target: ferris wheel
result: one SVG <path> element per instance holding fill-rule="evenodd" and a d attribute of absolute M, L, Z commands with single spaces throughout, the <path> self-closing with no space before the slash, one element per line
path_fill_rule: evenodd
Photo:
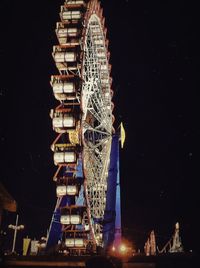
<path fill-rule="evenodd" d="M 61 225 L 61 235 L 66 247 L 70 250 L 79 249 L 85 249 L 89 242 L 94 246 L 102 246 L 103 240 L 103 229 L 102 225 L 106 204 L 107 183 L 109 170 L 112 136 L 114 132 L 113 123 L 115 119 L 112 113 L 114 106 L 112 100 L 113 92 L 111 88 L 112 83 L 111 72 L 111 66 L 109 62 L 110 55 L 108 51 L 108 42 L 106 35 L 105 20 L 103 16 L 103 11 L 98 0 L 66 0 L 61 7 L 60 16 L 61 21 L 56 23 L 56 33 L 59 44 L 53 47 L 53 57 L 59 74 L 51 76 L 51 84 L 55 99 L 60 103 L 57 107 L 51 110 L 52 125 L 54 130 L 57 134 L 56 138 L 51 147 L 53 152 L 54 164 L 58 167 L 54 176 L 56 184 L 57 201 L 56 210 L 60 212 L 60 216 L 58 219 Z"/>

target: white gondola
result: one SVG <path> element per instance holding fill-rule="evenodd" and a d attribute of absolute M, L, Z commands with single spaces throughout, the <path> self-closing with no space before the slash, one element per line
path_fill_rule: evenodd
<path fill-rule="evenodd" d="M 53 128 L 68 128 L 75 127 L 75 118 L 72 116 L 64 116 L 63 118 L 62 113 L 60 117 L 54 117 L 52 121 L 53 125 Z"/>
<path fill-rule="evenodd" d="M 81 12 L 79 11 L 63 11 L 61 14 L 62 19 L 65 20 L 81 19 Z"/>
<path fill-rule="evenodd" d="M 53 90 L 54 94 L 70 93 L 74 93 L 75 91 L 75 84 L 72 82 L 66 82 L 62 83 L 54 83 L 53 86 Z"/>
<path fill-rule="evenodd" d="M 71 100 L 77 99 L 76 98 L 76 96 L 75 91 L 76 93 L 75 83 L 71 82 L 68 82 L 64 81 L 62 82 L 56 82 L 52 83 L 53 92 L 56 99 L 60 101 Z"/>
<path fill-rule="evenodd" d="M 64 152 L 56 152 L 58 153 L 54 153 L 54 162 L 55 164 L 64 163 L 65 161 L 65 159 Z"/>
<path fill-rule="evenodd" d="M 76 238 L 75 241 L 75 247 L 84 247 L 84 240 L 80 238 Z"/>
<path fill-rule="evenodd" d="M 76 162 L 76 153 L 74 152 L 55 152 L 54 155 L 54 163 L 57 164 L 68 163 L 72 163 Z"/>
<path fill-rule="evenodd" d="M 57 186 L 56 191 L 57 197 L 61 197 L 66 195 L 67 193 L 67 186 L 65 185 L 59 185 L 61 186 Z"/>
<path fill-rule="evenodd" d="M 60 223 L 64 225 L 66 225 L 70 224 L 70 215 L 61 215 L 60 219 Z"/>
<path fill-rule="evenodd" d="M 79 215 L 71 215 L 71 219 L 70 220 L 71 224 L 78 225 L 76 224 L 81 224 L 81 216 Z"/>
<path fill-rule="evenodd" d="M 64 195 L 74 196 L 78 194 L 78 189 L 77 185 L 58 185 L 56 189 L 57 197 L 66 196 Z"/>
<path fill-rule="evenodd" d="M 75 240 L 72 238 L 67 238 L 65 241 L 66 248 L 67 247 L 71 248 L 69 247 L 74 247 L 75 245 Z"/>
<path fill-rule="evenodd" d="M 71 225 L 76 225 L 81 224 L 81 216 L 79 215 L 61 215 L 61 216 L 60 220 L 61 224 L 66 225 L 73 224 Z"/>
<path fill-rule="evenodd" d="M 76 239 L 71 238 L 67 238 L 65 241 L 66 248 L 67 247 L 75 247 L 79 248 L 84 247 L 84 240 L 81 238 L 74 238 Z"/>
<path fill-rule="evenodd" d="M 66 188 L 67 194 L 68 195 L 72 196 L 77 195 L 78 191 L 78 189 L 77 185 L 67 185 L 67 190 Z"/>
<path fill-rule="evenodd" d="M 71 0 L 67 1 L 67 0 L 64 2 L 69 5 L 80 4 L 84 4 L 84 0 Z"/>
<path fill-rule="evenodd" d="M 55 52 L 54 57 L 56 63 L 71 62 L 75 62 L 76 60 L 76 53 L 72 52 Z"/>
<path fill-rule="evenodd" d="M 72 163 L 76 161 L 76 153 L 74 152 L 65 152 L 65 162 L 68 163 Z"/>
<path fill-rule="evenodd" d="M 57 30 L 57 33 L 58 37 L 67 37 L 65 36 L 72 37 L 76 37 L 78 32 L 78 29 L 76 28 L 61 28 Z"/>

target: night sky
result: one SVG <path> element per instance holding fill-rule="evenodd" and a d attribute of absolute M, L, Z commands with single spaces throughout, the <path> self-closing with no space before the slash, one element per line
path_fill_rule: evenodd
<path fill-rule="evenodd" d="M 183 244 L 186 250 L 199 248 L 198 242 L 199 186 L 198 188 L 199 173 L 197 152 L 198 112 L 199 103 L 195 94 L 197 87 L 197 43 L 198 39 L 196 7 L 183 1 L 176 1 L 102 0 L 110 44 L 115 109 L 116 125 L 123 121 L 126 132 L 126 143 L 121 155 L 122 229 L 124 236 L 132 240 L 136 247 L 142 249 L 145 241 L 151 230 L 155 230 L 160 248 L 164 245 L 172 235 L 175 223 L 179 220 Z M 26 226 L 20 237 L 28 235 L 32 238 L 39 238 L 45 234 L 50 222 L 56 199 L 55 188 L 52 178 L 56 170 L 50 146 L 56 136 L 52 129 L 49 111 L 59 103 L 54 99 L 49 81 L 52 74 L 58 74 L 51 54 L 53 45 L 58 43 L 54 30 L 59 17 L 60 6 L 65 0 L 56 0 L 14 1 L 0 0 L 1 33 L 0 52 L 1 79 L 0 90 L 0 179 L 17 202 L 20 222 Z M 5 215 L 7 219 L 14 221 L 15 215 Z"/>

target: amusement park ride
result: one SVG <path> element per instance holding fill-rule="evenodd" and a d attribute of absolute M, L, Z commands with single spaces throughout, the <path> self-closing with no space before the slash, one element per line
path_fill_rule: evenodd
<path fill-rule="evenodd" d="M 53 178 L 56 184 L 57 203 L 53 215 L 47 239 L 46 251 L 59 244 L 61 248 L 66 248 L 70 254 L 97 252 L 100 247 L 105 252 L 112 246 L 119 247 L 121 242 L 120 182 L 119 177 L 119 141 L 123 141 L 124 136 L 123 127 L 116 131 L 113 126 L 115 119 L 113 113 L 114 105 L 112 101 L 113 92 L 112 88 L 111 67 L 109 63 L 110 54 L 108 50 L 108 42 L 106 35 L 105 20 L 103 16 L 103 11 L 98 0 L 66 0 L 61 7 L 60 16 L 61 21 L 56 23 L 56 33 L 59 44 L 53 47 L 53 57 L 59 73 L 51 76 L 51 84 L 55 98 L 59 103 L 57 107 L 51 110 L 52 126 L 57 136 L 51 147 L 54 160 L 57 170 Z"/>

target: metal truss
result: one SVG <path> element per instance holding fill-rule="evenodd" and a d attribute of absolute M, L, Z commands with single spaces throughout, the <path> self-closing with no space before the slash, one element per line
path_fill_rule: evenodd
<path fill-rule="evenodd" d="M 112 119 L 111 96 L 110 91 L 108 55 L 103 31 L 100 19 L 96 15 L 92 15 L 89 20 L 86 31 L 86 35 L 84 45 L 83 73 L 82 104 L 83 111 L 82 122 L 82 137 L 84 146 L 83 151 L 84 167 L 84 171 L 86 179 L 87 195 L 88 204 L 90 209 L 93 230 L 97 244 L 102 244 L 102 222 L 104 214 L 106 202 L 106 196 L 108 173 L 109 162 L 112 134 Z M 105 76 L 108 80 L 105 82 Z"/>

